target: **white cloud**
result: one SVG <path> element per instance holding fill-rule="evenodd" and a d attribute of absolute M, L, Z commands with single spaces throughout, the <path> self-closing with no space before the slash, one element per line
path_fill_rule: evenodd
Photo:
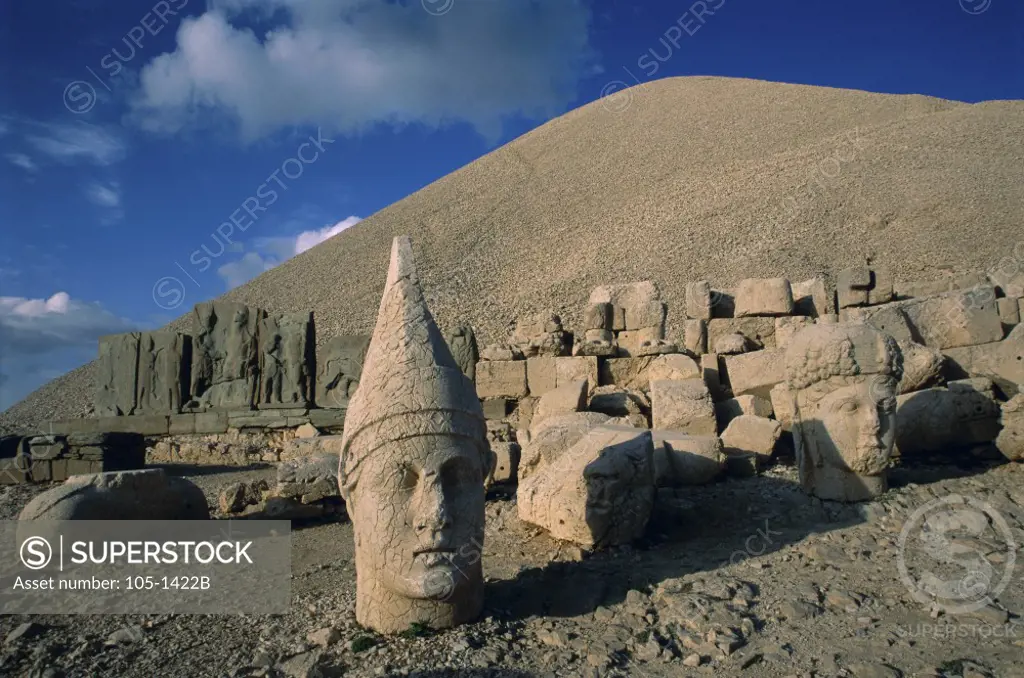
<path fill-rule="evenodd" d="M 14 165 L 23 169 L 29 172 L 35 172 L 38 168 L 34 161 L 28 155 L 21 153 L 8 153 L 5 156 L 8 161 Z"/>
<path fill-rule="evenodd" d="M 116 208 L 120 206 L 121 200 L 120 185 L 116 181 L 105 184 L 98 182 L 93 182 L 86 186 L 85 190 L 86 196 L 91 202 L 102 207 L 109 208 Z"/>
<path fill-rule="evenodd" d="M 184 20 L 178 31 L 176 51 L 156 57 L 142 69 L 133 109 L 135 120 L 147 129 L 168 132 L 213 120 L 212 111 L 238 123 L 243 137 L 250 140 L 293 125 L 316 125 L 346 133 L 356 133 L 376 123 L 441 125 L 467 121 L 488 137 L 497 137 L 504 117 L 516 115 L 543 116 L 560 113 L 576 96 L 576 86 L 593 59 L 588 43 L 589 11 L 580 0 L 532 3 L 456 0 L 447 13 L 434 17 L 418 2 L 399 3 L 383 0 L 221 0 L 199 17 Z M 233 24 L 244 23 L 277 21 L 272 29 L 258 34 Z"/>
<path fill-rule="evenodd" d="M 0 344 L 5 348 L 5 361 L 12 355 L 42 354 L 61 348 L 94 345 L 101 335 L 131 331 L 132 323 L 111 313 L 100 305 L 72 299 L 68 293 L 61 291 L 46 299 L 32 299 L 20 297 L 0 297 Z"/>
<path fill-rule="evenodd" d="M 223 265 L 217 269 L 218 274 L 224 279 L 228 289 L 232 289 L 243 284 L 279 264 L 280 262 L 270 257 L 265 258 L 256 252 L 247 252 L 240 260 Z"/>
<path fill-rule="evenodd" d="M 360 222 L 362 218 L 355 216 L 351 216 L 331 226 L 327 226 L 318 230 L 305 231 L 296 237 L 294 249 L 294 254 L 299 254 L 321 243 L 353 225 Z"/>
<path fill-rule="evenodd" d="M 26 135 L 25 139 L 39 151 L 62 163 L 70 164 L 80 161 L 84 161 L 100 166 L 107 166 L 122 160 L 126 153 L 126 145 L 118 136 L 98 126 L 81 122 L 74 124 L 32 123 L 39 133 Z"/>

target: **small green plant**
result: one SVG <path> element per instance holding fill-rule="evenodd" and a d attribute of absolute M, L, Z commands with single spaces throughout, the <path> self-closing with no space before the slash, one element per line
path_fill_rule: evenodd
<path fill-rule="evenodd" d="M 410 624 L 409 628 L 399 634 L 404 638 L 419 638 L 431 635 L 431 631 L 429 627 L 419 622 L 414 622 Z"/>
<path fill-rule="evenodd" d="M 377 639 L 368 635 L 361 635 L 352 640 L 351 645 L 351 650 L 355 653 L 359 653 L 369 649 L 377 645 Z"/>

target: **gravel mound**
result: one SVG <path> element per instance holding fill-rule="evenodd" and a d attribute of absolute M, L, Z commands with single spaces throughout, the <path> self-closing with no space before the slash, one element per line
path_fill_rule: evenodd
<path fill-rule="evenodd" d="M 784 276 L 797 281 L 869 259 L 891 267 L 899 279 L 914 280 L 995 269 L 1024 237 L 1024 101 L 997 101 L 971 105 L 914 95 L 893 95 L 725 78 L 689 77 L 652 81 L 565 114 L 428 186 L 222 297 L 282 312 L 314 309 L 320 342 L 336 334 L 371 331 L 384 282 L 391 238 L 403 234 L 411 235 L 428 302 L 443 329 L 463 320 L 474 325 L 483 344 L 503 338 L 519 315 L 552 307 L 572 330 L 591 289 L 598 284 L 654 279 L 669 303 L 670 339 L 679 332 L 685 282 L 701 279 L 729 287 L 742 278 Z M 92 368 L 88 364 L 44 386 L 0 416 L 0 430 L 39 428 L 48 419 L 82 416 L 92 404 Z M 181 318 L 171 326 L 188 329 Z"/>

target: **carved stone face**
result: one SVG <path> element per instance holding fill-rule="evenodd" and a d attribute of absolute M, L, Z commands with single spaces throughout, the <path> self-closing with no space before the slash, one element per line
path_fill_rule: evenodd
<path fill-rule="evenodd" d="M 376 451 L 364 461 L 350 500 L 358 553 L 363 560 L 357 566 L 374 578 L 375 583 L 402 597 L 425 600 L 442 600 L 450 598 L 468 578 L 479 572 L 483 538 L 484 494 L 481 456 L 472 441 L 454 436 L 423 436 L 398 441 Z"/>
<path fill-rule="evenodd" d="M 805 444 L 816 458 L 814 462 L 868 476 L 884 473 L 893 449 L 895 433 L 897 382 L 892 377 L 876 375 L 857 379 L 845 378 L 832 379 L 813 387 L 819 396 L 822 390 L 827 392 L 812 402 L 801 392 L 798 425 Z M 834 390 L 828 391 L 828 386 L 835 386 Z"/>

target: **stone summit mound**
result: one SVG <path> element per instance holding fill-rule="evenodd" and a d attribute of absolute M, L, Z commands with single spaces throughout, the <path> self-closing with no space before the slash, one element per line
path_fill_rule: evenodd
<path fill-rule="evenodd" d="M 669 340 L 680 336 L 685 283 L 703 279 L 728 287 L 744 278 L 785 276 L 793 280 L 835 272 L 869 258 L 909 281 L 998 268 L 1003 259 L 1024 254 L 1024 101 L 997 101 L 973 105 L 919 96 L 892 95 L 734 79 L 690 77 L 651 82 L 577 109 L 544 125 L 375 214 L 368 219 L 223 296 L 278 312 L 315 311 L 319 341 L 344 333 L 369 333 L 377 313 L 391 241 L 395 235 L 411 235 L 427 302 L 445 332 L 461 321 L 473 325 L 483 345 L 503 338 L 519 315 L 553 307 L 571 330 L 578 325 L 588 292 L 597 285 L 650 279 L 658 283 L 669 306 Z M 93 404 L 93 362 L 50 382 L 0 416 L 0 430 L 39 428 L 45 421 L 83 416 Z M 188 307 L 172 327 L 189 332 Z"/>

